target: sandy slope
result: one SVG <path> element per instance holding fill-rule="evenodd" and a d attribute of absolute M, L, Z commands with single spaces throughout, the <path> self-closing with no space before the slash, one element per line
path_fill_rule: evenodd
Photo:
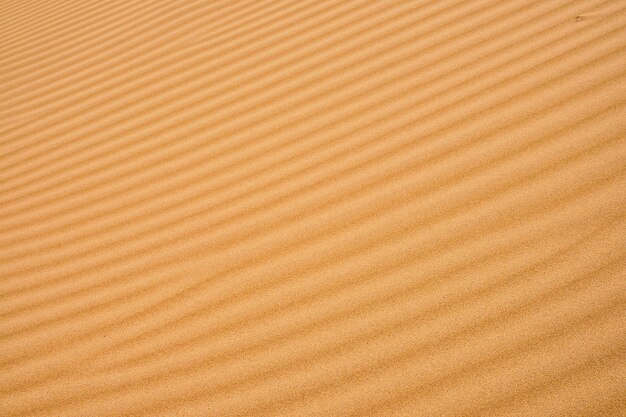
<path fill-rule="evenodd" d="M 626 0 L 277 1 L 273 0 L 164 1 L 0 0 L 0 416 L 319 416 L 376 415 L 626 416 Z"/>

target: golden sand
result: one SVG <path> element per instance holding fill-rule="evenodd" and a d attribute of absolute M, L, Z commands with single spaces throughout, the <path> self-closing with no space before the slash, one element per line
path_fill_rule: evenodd
<path fill-rule="evenodd" d="M 170 1 L 0 0 L 0 416 L 626 416 L 626 0 L 277 1 L 273 0 Z"/>

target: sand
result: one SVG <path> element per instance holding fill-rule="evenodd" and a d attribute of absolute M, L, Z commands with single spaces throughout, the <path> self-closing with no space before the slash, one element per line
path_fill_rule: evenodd
<path fill-rule="evenodd" d="M 0 416 L 626 416 L 626 0 L 275 1 L 271 0 L 164 1 L 0 0 Z"/>

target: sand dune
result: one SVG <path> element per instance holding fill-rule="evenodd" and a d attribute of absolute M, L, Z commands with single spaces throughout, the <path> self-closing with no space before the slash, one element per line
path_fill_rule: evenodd
<path fill-rule="evenodd" d="M 0 416 L 626 416 L 626 0 L 275 1 L 271 0 L 162 1 L 0 0 Z"/>

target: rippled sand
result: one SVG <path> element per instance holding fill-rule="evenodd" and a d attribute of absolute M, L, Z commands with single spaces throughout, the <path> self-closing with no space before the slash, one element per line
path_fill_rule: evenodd
<path fill-rule="evenodd" d="M 273 0 L 171 1 L 0 0 L 0 416 L 626 416 L 626 0 L 277 1 Z"/>

